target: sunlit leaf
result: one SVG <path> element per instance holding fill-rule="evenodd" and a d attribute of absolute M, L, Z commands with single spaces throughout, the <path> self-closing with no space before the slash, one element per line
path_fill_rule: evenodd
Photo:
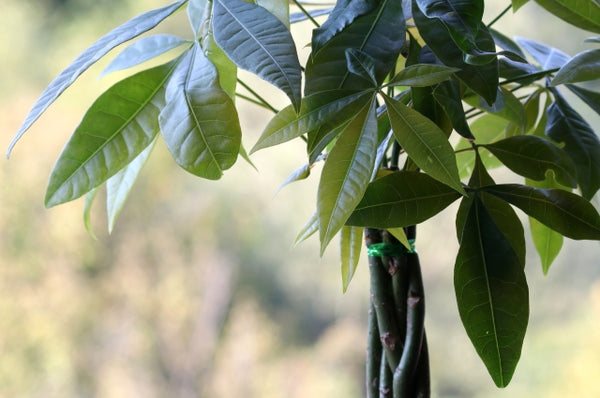
<path fill-rule="evenodd" d="M 595 49 L 582 52 L 573 57 L 569 62 L 562 66 L 550 83 L 551 86 L 556 86 L 561 84 L 581 82 L 600 79 L 600 49 Z"/>
<path fill-rule="evenodd" d="M 540 181 L 545 179 L 547 170 L 553 170 L 556 175 L 558 181 L 565 186 L 576 187 L 577 183 L 574 177 L 576 174 L 575 166 L 569 157 L 564 151 L 545 139 L 534 135 L 516 135 L 484 146 L 497 157 L 509 168 L 516 173 L 525 177 L 535 180 Z"/>
<path fill-rule="evenodd" d="M 242 0 L 213 0 L 213 28 L 215 41 L 238 67 L 254 73 L 263 79 L 273 84 L 287 94 L 295 108 L 299 110 L 301 95 L 301 69 L 292 36 L 286 26 L 272 14 L 262 7 Z"/>
<path fill-rule="evenodd" d="M 466 194 L 461 184 L 456 163 L 454 152 L 444 133 L 429 119 L 392 98 L 384 96 L 394 135 L 402 147 L 416 164 L 424 171 L 434 178 L 446 184 L 461 193 Z"/>
<path fill-rule="evenodd" d="M 162 135 L 175 161 L 183 168 L 193 174 L 208 179 L 219 179 L 225 170 L 234 164 L 240 151 L 241 139 L 241 130 L 235 106 L 228 94 L 220 87 L 216 69 L 203 53 L 197 43 L 193 50 L 186 55 L 179 64 L 168 83 L 165 96 L 166 104 L 159 117 Z"/>
<path fill-rule="evenodd" d="M 100 96 L 91 106 L 63 150 L 52 171 L 46 193 L 45 204 L 50 207 L 75 199 L 101 184 L 128 164 L 149 145 L 159 131 L 158 122 L 158 115 L 164 104 L 164 85 L 176 65 L 176 61 L 140 72 L 117 83 Z"/>
<path fill-rule="evenodd" d="M 345 293 L 354 275 L 360 259 L 360 255 L 363 242 L 363 228 L 347 226 L 343 226 L 340 233 L 341 272 L 342 278 L 343 292 Z"/>
<path fill-rule="evenodd" d="M 454 284 L 460 317 L 470 339 L 495 383 L 499 387 L 504 387 L 509 384 L 519 359 L 529 315 L 528 289 L 523 267 L 511 246 L 479 199 L 475 198 L 472 202 L 467 216 L 455 265 Z"/>
<path fill-rule="evenodd" d="M 504 138 L 504 131 L 507 125 L 507 121 L 493 114 L 485 114 L 474 121 L 470 124 L 470 128 L 476 138 L 475 142 L 478 144 L 492 143 L 503 138 Z M 457 164 L 459 171 L 459 175 L 461 179 L 465 178 L 471 175 L 474 167 L 474 156 L 472 151 L 466 149 L 471 148 L 471 144 L 465 139 L 461 139 L 454 150 L 461 152 L 456 153 Z M 502 166 L 501 162 L 487 151 L 480 150 L 483 163 L 488 170 Z"/>
<path fill-rule="evenodd" d="M 577 171 L 577 180 L 582 192 L 583 196 L 589 199 L 595 194 L 600 187 L 600 141 L 591 126 L 571 107 L 557 90 L 553 88 L 554 101 L 547 109 L 548 120 L 546 126 L 546 135 L 558 143 L 564 143 L 564 150 L 574 163 Z"/>
<path fill-rule="evenodd" d="M 521 7 L 526 4 L 530 0 L 511 0 L 512 5 L 513 9 L 515 12 Z"/>
<path fill-rule="evenodd" d="M 395 238 L 408 250 L 413 250 L 404 230 L 404 228 L 388 228 L 387 231 Z"/>
<path fill-rule="evenodd" d="M 447 207 L 461 195 L 445 184 L 441 183 L 424 173 L 414 172 L 395 172 L 374 181 L 369 185 L 362 199 L 347 222 L 348 225 L 378 228 L 393 228 L 404 227 L 420 223 L 432 217 Z"/>
<path fill-rule="evenodd" d="M 486 191 L 512 204 L 550 228 L 572 239 L 587 239 L 600 240 L 600 217 L 592 204 L 585 199 L 573 193 L 560 189 L 542 189 L 516 184 L 503 184 L 481 188 Z"/>
<path fill-rule="evenodd" d="M 106 181 L 107 193 L 107 208 L 108 228 L 109 234 L 113 230 L 116 220 L 121 211 L 126 200 L 142 168 L 147 161 L 150 154 L 157 140 L 156 139 L 146 148 L 130 163 Z"/>
<path fill-rule="evenodd" d="M 283 181 L 279 187 L 276 192 L 277 193 L 284 187 L 290 184 L 290 183 L 306 179 L 310 176 L 311 165 L 307 163 L 295 170 Z"/>
<path fill-rule="evenodd" d="M 385 86 L 405 86 L 418 87 L 431 86 L 446 80 L 455 73 L 459 71 L 459 69 L 443 65 L 425 64 L 414 64 L 403 69 L 394 76 Z"/>
<path fill-rule="evenodd" d="M 149 11 L 136 17 L 117 27 L 99 39 L 82 53 L 48 85 L 27 115 L 25 120 L 8 147 L 7 156 L 9 156 L 12 149 L 18 140 L 53 102 L 86 70 L 115 47 L 153 28 L 180 8 L 188 0 L 180 0 L 170 5 L 157 9 Z"/>
<path fill-rule="evenodd" d="M 127 47 L 116 57 L 109 64 L 101 73 L 100 77 L 113 72 L 126 69 L 140 64 L 158 56 L 166 52 L 189 42 L 173 35 L 167 34 L 159 34 L 146 37 L 138 40 Z"/>
<path fill-rule="evenodd" d="M 318 213 L 314 212 L 310 218 L 302 228 L 298 234 L 293 244 L 295 246 L 307 239 L 319 230 L 319 224 Z"/>
<path fill-rule="evenodd" d="M 374 164 L 377 145 L 377 126 L 374 102 L 366 105 L 347 126 L 341 134 L 333 148 L 329 153 L 322 172 L 317 194 L 317 209 L 319 216 L 321 251 L 322 255 L 330 240 L 342 227 L 361 199 L 366 189 L 370 179 Z"/>
<path fill-rule="evenodd" d="M 214 39 L 212 30 L 208 30 L 202 40 L 202 47 L 206 56 L 217 69 L 218 73 L 219 81 L 221 88 L 233 99 L 235 98 L 235 94 L 237 83 L 237 66 L 225 53 L 216 43 Z"/>
<path fill-rule="evenodd" d="M 534 0 L 551 13 L 572 25 L 593 32 L 600 33 L 600 4 L 593 0 Z"/>

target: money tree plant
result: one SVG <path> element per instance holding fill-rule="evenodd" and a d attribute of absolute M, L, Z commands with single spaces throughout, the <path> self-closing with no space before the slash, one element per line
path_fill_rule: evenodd
<path fill-rule="evenodd" d="M 307 162 L 288 177 L 285 184 L 308 178 L 315 164 L 322 163 L 314 214 L 300 232 L 297 242 L 317 233 L 322 253 L 336 236 L 340 243 L 342 284 L 345 291 L 358 264 L 362 245 L 366 243 L 371 288 L 366 365 L 366 396 L 426 397 L 430 395 L 428 355 L 424 323 L 424 293 L 415 241 L 417 226 L 459 200 L 454 228 L 459 244 L 454 267 L 455 297 L 463 327 L 497 387 L 509 384 L 520 356 L 529 316 L 528 289 L 525 273 L 525 232 L 515 208 L 529 216 L 529 229 L 545 274 L 560 250 L 564 238 L 600 240 L 600 216 L 590 201 L 600 188 L 600 142 L 592 127 L 563 96 L 568 90 L 600 115 L 600 92 L 591 89 L 600 76 L 600 36 L 587 39 L 590 48 L 572 57 L 546 44 L 522 38 L 512 39 L 494 28 L 499 18 L 508 18 L 528 0 L 513 0 L 497 18 L 484 22 L 484 0 L 340 0 L 329 5 L 301 0 L 181 0 L 138 16 L 112 30 L 89 47 L 52 81 L 32 108 L 8 150 L 48 108 L 83 72 L 114 48 L 139 37 L 179 11 L 186 10 L 191 28 L 186 38 L 168 34 L 145 35 L 124 48 L 103 73 L 132 68 L 177 48 L 176 56 L 168 62 L 130 75 L 108 89 L 90 106 L 61 153 L 51 173 L 45 198 L 47 208 L 86 196 L 86 213 L 100 185 L 105 185 L 109 230 L 157 140 L 163 139 L 178 166 L 199 177 L 216 180 L 241 157 L 294 139 L 304 140 Z M 546 11 L 578 28 L 600 35 L 600 3 L 596 0 L 536 0 Z M 252 148 L 247 153 L 241 143 L 242 132 L 237 109 L 239 101 L 247 101 L 275 112 Z M 289 104 L 271 104 L 260 88 L 242 81 L 237 69 L 249 71 L 281 90 L 289 99 Z M 488 170 L 502 166 L 513 172 L 514 183 L 496 183 Z M 312 36 L 294 40 L 291 33 L 296 24 L 313 24 Z M 298 49 L 310 51 L 305 64 L 299 61 Z"/>

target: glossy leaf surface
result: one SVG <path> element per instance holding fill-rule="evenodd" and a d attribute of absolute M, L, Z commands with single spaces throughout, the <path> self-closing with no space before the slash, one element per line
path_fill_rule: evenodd
<path fill-rule="evenodd" d="M 444 65 L 422 64 L 415 64 L 407 67 L 398 72 L 385 86 L 405 86 L 418 87 L 431 86 L 446 80 L 456 72 L 457 72 L 461 69 L 446 66 Z"/>
<path fill-rule="evenodd" d="M 553 14 L 567 22 L 582 29 L 593 32 L 600 33 L 600 4 L 594 0 L 536 0 L 537 3 Z"/>
<path fill-rule="evenodd" d="M 98 98 L 92 105 L 66 145 L 52 171 L 46 193 L 45 204 L 50 207 L 75 199 L 101 184 L 128 164 L 151 143 L 158 132 L 158 115 L 164 104 L 163 93 L 165 83 L 177 64 L 171 63 L 140 72 L 114 85 Z"/>
<path fill-rule="evenodd" d="M 582 82 L 600 79 L 600 49 L 595 49 L 582 52 L 573 57 L 570 61 L 563 65 L 552 80 L 550 85 L 555 86 L 562 84 Z"/>
<path fill-rule="evenodd" d="M 341 228 L 340 237 L 341 270 L 343 291 L 345 293 L 354 275 L 360 259 L 360 255 L 363 242 L 363 228 L 349 226 L 345 226 Z"/>
<path fill-rule="evenodd" d="M 163 137 L 175 161 L 183 168 L 193 174 L 208 179 L 219 179 L 225 170 L 234 164 L 240 151 L 241 131 L 235 105 L 227 93 L 220 87 L 216 69 L 203 53 L 197 44 L 181 61 L 168 83 L 165 96 L 166 105 L 160 114 L 160 124 Z"/>
<path fill-rule="evenodd" d="M 470 207 L 463 230 L 461 242 L 455 265 L 454 284 L 460 317 L 470 339 L 498 388 L 508 385 L 518 362 L 527 325 L 529 312 L 528 289 L 523 267 L 509 243 L 479 199 L 475 198 Z"/>

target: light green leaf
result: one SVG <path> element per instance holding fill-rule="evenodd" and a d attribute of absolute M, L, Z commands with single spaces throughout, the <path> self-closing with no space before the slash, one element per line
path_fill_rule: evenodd
<path fill-rule="evenodd" d="M 404 228 L 388 228 L 387 231 L 403 245 L 406 249 L 410 251 L 414 250 L 409 241 L 404 230 Z"/>
<path fill-rule="evenodd" d="M 525 177 L 539 181 L 546 179 L 546 170 L 553 170 L 556 175 L 559 182 L 565 186 L 576 187 L 577 185 L 575 178 L 576 172 L 574 164 L 565 152 L 546 139 L 532 135 L 517 135 L 483 146 L 487 149 L 499 159 L 509 168 L 516 173 Z"/>
<path fill-rule="evenodd" d="M 111 234 L 117 218 L 143 166 L 147 161 L 150 154 L 157 141 L 156 137 L 150 145 L 143 150 L 134 160 L 106 181 L 107 193 L 107 208 L 108 230 Z"/>
<path fill-rule="evenodd" d="M 136 66 L 182 45 L 190 42 L 169 34 L 159 34 L 146 37 L 138 40 L 127 47 L 116 57 L 109 64 L 102 72 L 99 77 L 102 77 L 113 72 L 122 70 Z"/>
<path fill-rule="evenodd" d="M 453 188 L 462 194 L 466 195 L 460 181 L 454 152 L 446 136 L 437 125 L 423 115 L 388 96 L 384 96 L 392 128 L 395 136 L 401 146 L 418 166 L 429 175 Z"/>
<path fill-rule="evenodd" d="M 312 166 L 311 164 L 307 163 L 294 171 L 283 181 L 277 190 L 276 194 L 284 187 L 293 182 L 303 180 L 309 177 Z"/>
<path fill-rule="evenodd" d="M 206 56 L 213 64 L 217 68 L 220 86 L 233 99 L 235 99 L 235 95 L 237 83 L 237 66 L 216 43 L 213 36 L 212 30 L 207 30 L 206 34 L 202 39 L 202 47 Z"/>
<path fill-rule="evenodd" d="M 187 12 L 189 21 L 193 31 L 194 31 L 195 37 L 199 36 L 203 29 L 203 26 L 206 20 L 206 13 L 208 4 L 208 0 L 188 0 Z"/>
<path fill-rule="evenodd" d="M 267 10 L 272 14 L 285 25 L 288 29 L 290 28 L 289 1 L 287 0 L 257 0 L 256 3 Z"/>
<path fill-rule="evenodd" d="M 509 384 L 521 354 L 522 345 L 528 321 L 529 310 L 528 289 L 523 267 L 509 243 L 477 196 L 472 202 L 467 216 L 455 265 L 454 284 L 460 317 L 470 339 L 495 383 L 499 387 L 504 387 Z"/>
<path fill-rule="evenodd" d="M 343 292 L 345 293 L 354 275 L 360 259 L 360 255 L 363 241 L 363 229 L 359 227 L 343 226 L 341 230 L 340 237 L 341 270 L 342 278 Z"/>
<path fill-rule="evenodd" d="M 527 116 L 523 104 L 516 98 L 514 94 L 502 87 L 499 90 L 498 100 L 493 107 L 488 106 L 480 97 L 472 95 L 465 97 L 464 101 L 470 105 L 494 114 L 507 120 L 517 125 L 522 133 L 523 133 L 527 124 Z"/>
<path fill-rule="evenodd" d="M 470 128 L 476 138 L 476 143 L 479 144 L 491 143 L 504 138 L 504 131 L 507 125 L 507 121 L 493 114 L 485 114 L 471 123 Z M 465 139 L 461 139 L 454 150 L 462 152 L 456 154 L 459 175 L 461 179 L 469 177 L 473 171 L 474 165 L 474 156 L 472 151 L 465 151 L 466 149 L 471 148 L 471 144 Z M 480 151 L 480 155 L 482 156 L 482 160 L 488 170 L 502 166 L 501 162 L 487 151 Z"/>
<path fill-rule="evenodd" d="M 530 0 L 512 0 L 511 3 L 512 3 L 513 11 L 515 12 L 529 1 Z"/>
<path fill-rule="evenodd" d="M 319 230 L 319 222 L 318 213 L 314 212 L 310 218 L 302 228 L 298 234 L 293 244 L 295 246 L 307 239 Z"/>
<path fill-rule="evenodd" d="M 115 47 L 153 28 L 180 8 L 188 0 L 180 0 L 170 5 L 157 9 L 149 11 L 136 17 L 117 27 L 99 39 L 82 53 L 48 85 L 31 109 L 24 122 L 9 145 L 7 152 L 7 158 L 18 140 L 53 102 L 86 70 Z"/>
<path fill-rule="evenodd" d="M 559 189 L 542 189 L 516 184 L 502 184 L 481 188 L 486 192 L 494 195 L 512 204 L 550 228 L 572 239 L 587 239 L 600 240 L 600 216 L 592 204 L 585 199 L 573 193 Z"/>
<path fill-rule="evenodd" d="M 321 254 L 336 233 L 341 229 L 356 206 L 360 201 L 367 187 L 373 170 L 377 146 L 377 125 L 374 101 L 367 104 L 346 127 L 329 153 L 322 172 L 317 195 L 317 209 L 320 229 Z"/>
<path fill-rule="evenodd" d="M 347 225 L 386 229 L 404 227 L 420 223 L 432 217 L 447 207 L 461 195 L 453 189 L 424 173 L 403 171 L 393 173 L 380 178 L 370 183 L 363 197 L 348 220 Z"/>
<path fill-rule="evenodd" d="M 213 29 L 215 41 L 219 46 L 238 67 L 254 73 L 261 78 L 273 84 L 287 94 L 295 108 L 299 110 L 301 97 L 301 69 L 294 42 L 290 32 L 283 23 L 272 14 L 262 7 L 242 0 L 213 0 Z"/>
<path fill-rule="evenodd" d="M 94 201 L 97 194 L 98 189 L 94 188 L 85 195 L 85 201 L 83 215 L 83 220 L 85 228 L 89 235 L 92 239 L 97 240 L 97 238 L 94 233 L 91 226 L 91 213 L 92 205 Z"/>
<path fill-rule="evenodd" d="M 535 1 L 548 11 L 572 25 L 591 32 L 600 33 L 600 5 L 594 0 L 537 0 Z"/>
<path fill-rule="evenodd" d="M 52 171 L 45 198 L 46 207 L 50 207 L 76 199 L 101 184 L 128 164 L 151 143 L 158 132 L 158 115 L 164 104 L 163 96 L 165 83 L 177 64 L 177 60 L 164 65 L 140 72 L 117 83 L 100 96 L 91 106 L 67 143 Z"/>
<path fill-rule="evenodd" d="M 399 72 L 386 84 L 383 86 L 401 86 L 422 87 L 435 85 L 444 81 L 460 70 L 461 69 L 445 66 L 446 65 L 424 64 L 414 64 L 403 69 Z"/>
<path fill-rule="evenodd" d="M 241 139 L 241 131 L 236 109 L 234 103 L 228 95 L 219 85 L 216 68 L 206 57 L 197 43 L 178 66 L 168 84 L 165 93 L 166 105 L 160 114 L 159 120 L 162 133 L 168 148 L 176 162 L 183 168 L 193 174 L 208 179 L 219 179 L 224 171 L 234 164 L 240 151 Z"/>
<path fill-rule="evenodd" d="M 574 56 L 571 60 L 561 67 L 550 84 L 552 86 L 556 86 L 562 84 L 582 82 L 600 79 L 600 49 L 595 49 L 582 52 Z"/>

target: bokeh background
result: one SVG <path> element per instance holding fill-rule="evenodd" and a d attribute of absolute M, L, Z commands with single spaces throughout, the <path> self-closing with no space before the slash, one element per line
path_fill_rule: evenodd
<path fill-rule="evenodd" d="M 86 233 L 82 220 L 83 200 L 48 210 L 43 207 L 45 184 L 55 159 L 87 107 L 105 89 L 125 74 L 96 79 L 108 61 L 101 61 L 64 94 L 22 139 L 9 160 L 0 162 L 0 397 L 261 397 L 362 397 L 366 315 L 368 302 L 367 269 L 363 260 L 347 293 L 343 294 L 335 244 L 319 259 L 316 238 L 292 247 L 297 232 L 313 212 L 317 178 L 291 185 L 275 195 L 280 182 L 304 161 L 302 143 L 291 143 L 252 156 L 258 172 L 241 159 L 219 182 L 201 181 L 178 168 L 162 144 L 156 147 L 111 235 L 107 234 L 101 193 L 91 215 L 96 240 Z M 496 389 L 462 329 L 453 295 L 452 269 L 457 248 L 451 211 L 446 211 L 420 227 L 417 245 L 422 260 L 427 298 L 427 325 L 434 397 L 600 397 L 600 248 L 597 242 L 566 241 L 564 249 L 546 277 L 530 244 L 527 270 L 531 291 L 531 318 L 520 364 L 509 388 Z M 44 86 L 87 46 L 111 28 L 144 11 L 168 4 L 159 0 L 1 0 L 0 21 L 0 147 L 5 148 Z M 531 3 L 501 24 L 508 34 L 529 37 L 555 46 L 572 55 L 588 46 L 581 42 L 589 34 L 570 28 Z M 250 147 L 271 115 L 251 106 L 241 107 L 245 146 Z M 191 37 L 184 12 L 159 26 L 158 31 Z M 488 21 L 509 2 L 489 2 Z M 586 112 L 597 130 L 600 126 L 598 118 Z M 283 97 L 266 87 L 278 102 Z M 310 26 L 293 30 L 298 35 Z"/>

